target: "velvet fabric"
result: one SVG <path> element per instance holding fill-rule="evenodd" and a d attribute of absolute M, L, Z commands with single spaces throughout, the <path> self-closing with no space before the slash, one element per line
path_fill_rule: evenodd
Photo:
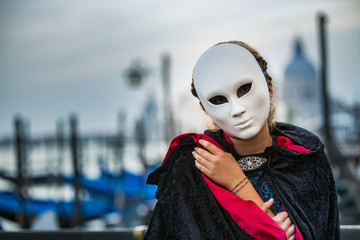
<path fill-rule="evenodd" d="M 265 168 L 269 177 L 269 182 L 291 218 L 300 231 L 303 239 L 339 239 L 339 223 L 337 205 L 337 200 L 334 181 L 329 163 L 325 154 L 323 144 L 315 135 L 305 130 L 289 124 L 278 123 L 273 135 L 281 142 L 280 146 L 273 146 L 266 148 L 265 152 L 269 158 Z M 196 139 L 188 135 L 184 135 L 175 139 L 178 143 L 171 146 L 163 164 L 148 177 L 148 184 L 158 184 L 158 190 L 156 194 L 158 201 L 153 214 L 145 239 L 272 239 L 262 236 L 252 236 L 246 228 L 240 226 L 232 214 L 232 209 L 225 209 L 214 196 L 194 164 L 194 159 L 191 153 L 196 145 Z M 239 157 L 222 131 L 205 133 L 216 141 L 225 151 L 232 153 L 235 158 Z"/>

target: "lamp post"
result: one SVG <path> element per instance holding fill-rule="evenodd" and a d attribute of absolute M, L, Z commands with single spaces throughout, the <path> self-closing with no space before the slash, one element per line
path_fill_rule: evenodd
<path fill-rule="evenodd" d="M 171 87 L 170 69 L 171 63 L 170 53 L 165 53 L 161 55 L 161 67 L 160 71 L 161 75 L 161 88 L 163 96 L 163 122 L 163 136 L 165 141 L 168 142 L 174 137 L 174 124 L 172 110 Z M 134 88 L 139 87 L 143 84 L 144 80 L 149 74 L 149 69 L 152 67 L 148 67 L 144 62 L 137 59 L 130 64 L 129 68 L 125 70 L 125 78 L 130 86 Z"/>

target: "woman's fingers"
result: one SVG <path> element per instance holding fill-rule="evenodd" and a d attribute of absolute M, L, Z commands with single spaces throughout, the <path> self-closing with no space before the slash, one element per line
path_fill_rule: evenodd
<path fill-rule="evenodd" d="M 207 172 L 210 168 L 211 167 L 211 163 L 206 159 L 204 158 L 195 151 L 192 152 L 192 153 L 196 161 L 195 162 L 195 166 L 202 172 L 206 174 L 207 174 Z"/>
<path fill-rule="evenodd" d="M 196 159 L 195 161 L 195 165 L 198 169 L 200 171 L 206 175 L 208 174 L 208 169 L 197 161 Z"/>
<path fill-rule="evenodd" d="M 265 202 L 261 205 L 260 204 L 260 208 L 272 218 L 274 217 L 274 215 L 271 211 L 270 208 L 273 204 L 274 203 L 274 199 L 272 197 L 271 199 Z"/>
<path fill-rule="evenodd" d="M 199 143 L 203 146 L 211 153 L 215 155 L 223 152 L 223 150 L 222 150 L 213 144 L 205 140 L 201 139 L 200 138 Z"/>
<path fill-rule="evenodd" d="M 272 206 L 274 202 L 273 198 L 271 198 L 271 199 L 263 203 L 260 207 L 264 212 L 268 212 L 266 211 L 269 210 L 271 206 Z"/>
<path fill-rule="evenodd" d="M 199 147 L 195 147 L 195 149 L 194 149 L 197 154 L 206 160 L 210 162 L 211 162 L 211 161 L 214 157 L 214 155 L 208 151 Z"/>
<path fill-rule="evenodd" d="M 283 223 L 288 217 L 288 213 L 284 211 L 285 212 L 281 212 L 279 213 L 273 218 L 275 222 L 277 222 L 279 225 Z"/>
<path fill-rule="evenodd" d="M 273 219 L 282 229 L 285 233 L 288 240 L 294 239 L 295 230 L 295 226 L 296 225 L 292 224 L 290 217 L 289 217 L 287 212 L 283 211 L 285 212 L 278 213 Z"/>
<path fill-rule="evenodd" d="M 282 228 L 286 230 L 290 227 L 291 223 L 291 221 L 289 217 L 287 217 L 282 224 Z"/>
<path fill-rule="evenodd" d="M 276 222 L 277 222 L 280 227 L 286 232 L 291 224 L 291 221 L 289 217 L 288 218 L 288 213 L 284 211 L 284 212 L 279 213 L 272 219 Z"/>
<path fill-rule="evenodd" d="M 288 240 L 296 238 L 295 237 L 295 226 L 296 225 L 292 224 L 290 226 L 285 233 L 286 233 L 286 237 Z"/>

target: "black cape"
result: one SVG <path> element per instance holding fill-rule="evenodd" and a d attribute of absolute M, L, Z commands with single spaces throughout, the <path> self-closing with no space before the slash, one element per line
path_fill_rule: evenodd
<path fill-rule="evenodd" d="M 297 225 L 304 239 L 340 239 L 339 221 L 337 199 L 335 184 L 330 164 L 324 151 L 324 147 L 319 138 L 307 130 L 286 123 L 278 123 L 272 136 L 286 136 L 296 143 L 312 151 L 308 153 L 300 153 L 280 146 L 272 146 L 264 149 L 269 159 L 264 168 L 268 175 L 271 186 L 281 201 L 293 222 Z M 144 239 L 256 239 L 244 231 L 239 225 L 234 222 L 228 213 L 216 200 L 207 186 L 195 165 L 192 153 L 196 144 L 191 136 L 184 136 L 177 147 L 169 155 L 165 163 L 148 176 L 147 183 L 159 185 L 156 194 L 157 202 L 146 234 Z M 205 134 L 209 135 L 219 143 L 226 152 L 232 153 L 236 160 L 239 157 L 230 143 L 221 138 L 222 130 L 215 132 L 206 131 Z"/>

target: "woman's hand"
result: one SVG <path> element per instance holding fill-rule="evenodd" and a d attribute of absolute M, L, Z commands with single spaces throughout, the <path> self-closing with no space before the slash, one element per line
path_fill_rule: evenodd
<path fill-rule="evenodd" d="M 274 216 L 269 214 L 268 214 L 281 228 L 285 233 L 287 240 L 294 240 L 295 238 L 295 226 L 292 222 L 287 212 L 283 211 L 285 212 L 281 212 Z M 269 210 L 273 203 L 273 199 L 271 199 L 261 205 L 260 208 L 267 213 L 268 213 Z"/>
<path fill-rule="evenodd" d="M 279 213 L 272 219 L 282 228 L 286 235 L 287 240 L 291 240 L 295 239 L 295 226 L 291 221 L 290 217 L 289 217 L 287 212 L 284 211 Z"/>
<path fill-rule="evenodd" d="M 217 147 L 213 144 L 205 140 L 199 140 L 199 143 L 206 149 L 196 147 L 194 152 L 193 150 L 193 155 L 196 160 L 195 162 L 195 166 L 208 177 L 217 184 L 229 190 L 230 190 L 245 176 L 239 165 L 230 153 L 227 153 Z"/>

